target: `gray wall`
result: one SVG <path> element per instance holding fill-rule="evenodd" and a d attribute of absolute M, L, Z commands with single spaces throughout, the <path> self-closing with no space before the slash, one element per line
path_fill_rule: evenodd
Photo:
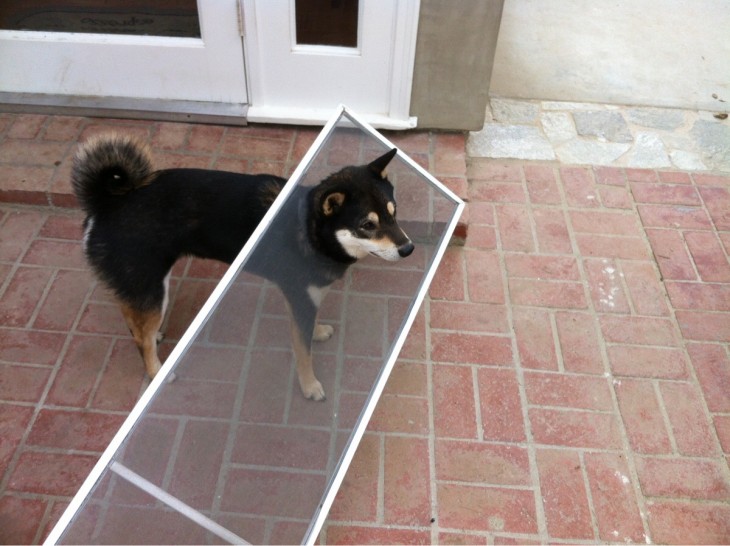
<path fill-rule="evenodd" d="M 483 125 L 504 0 L 421 0 L 411 102 L 411 115 L 418 117 L 418 127 L 461 130 L 480 130 Z"/>

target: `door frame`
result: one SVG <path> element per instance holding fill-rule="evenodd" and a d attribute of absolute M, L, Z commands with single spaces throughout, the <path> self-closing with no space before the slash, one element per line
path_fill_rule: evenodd
<path fill-rule="evenodd" d="M 372 126 L 383 129 L 407 129 L 417 127 L 417 118 L 410 115 L 410 106 L 420 5 L 420 0 L 392 0 L 396 5 L 395 23 L 391 32 L 392 40 L 391 68 L 388 79 L 389 93 L 389 106 L 386 114 L 363 111 L 357 104 L 347 104 Z M 273 123 L 287 123 L 321 125 L 332 116 L 332 112 L 338 105 L 333 105 L 329 108 L 309 108 L 304 105 L 292 107 L 283 105 L 265 104 L 266 91 L 263 83 L 265 71 L 272 68 L 264 66 L 260 35 L 268 30 L 262 26 L 256 15 L 257 4 L 272 0 L 241 0 L 243 27 L 244 25 L 244 52 L 249 90 L 248 120 L 252 122 Z M 314 46 L 319 47 L 325 50 L 327 46 Z"/>

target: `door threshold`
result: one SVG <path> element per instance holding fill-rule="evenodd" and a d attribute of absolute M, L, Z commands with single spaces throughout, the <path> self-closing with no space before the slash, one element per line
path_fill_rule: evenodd
<path fill-rule="evenodd" d="M 0 112 L 53 114 L 96 117 L 108 117 L 126 119 L 140 119 L 164 121 L 245 126 L 247 122 L 248 104 L 240 104 L 194 101 L 108 97 L 94 97 L 22 93 L 0 92 Z"/>
<path fill-rule="evenodd" d="M 331 116 L 334 108 L 279 107 L 275 106 L 259 106 L 251 105 L 247 113 L 248 120 L 253 123 L 265 123 L 311 125 L 324 125 Z M 366 113 L 359 116 L 376 129 L 398 130 L 414 129 L 417 125 L 417 117 L 410 117 L 403 119 L 394 118 L 384 114 L 370 114 Z"/>

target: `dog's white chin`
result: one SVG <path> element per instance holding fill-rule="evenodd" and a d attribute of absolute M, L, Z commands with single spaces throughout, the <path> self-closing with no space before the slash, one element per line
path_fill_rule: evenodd
<path fill-rule="evenodd" d="M 335 234 L 339 243 L 348 255 L 357 260 L 361 259 L 369 255 L 373 255 L 388 261 L 398 261 L 401 257 L 398 252 L 398 248 L 393 245 L 385 247 L 383 245 L 373 241 L 356 237 L 348 230 L 344 229 L 336 232 Z"/>
<path fill-rule="evenodd" d="M 372 252 L 370 253 L 373 255 L 388 261 L 397 261 L 402 258 L 398 251 L 396 247 L 386 249 Z"/>

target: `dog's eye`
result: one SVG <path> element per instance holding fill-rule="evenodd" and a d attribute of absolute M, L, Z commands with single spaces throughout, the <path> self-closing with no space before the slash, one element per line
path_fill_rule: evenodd
<path fill-rule="evenodd" d="M 375 223 L 371 220 L 365 220 L 360 224 L 360 228 L 366 231 L 372 231 L 376 229 L 377 227 Z"/>

